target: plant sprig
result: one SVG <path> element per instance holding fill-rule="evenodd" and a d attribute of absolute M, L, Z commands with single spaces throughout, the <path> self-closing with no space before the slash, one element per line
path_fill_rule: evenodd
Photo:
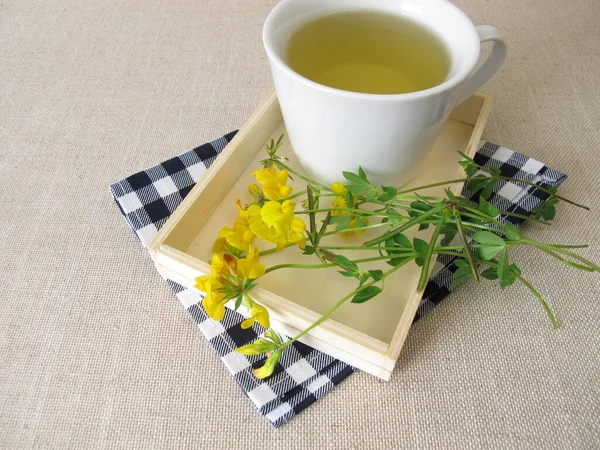
<path fill-rule="evenodd" d="M 265 167 L 284 171 L 306 183 L 306 190 L 281 199 L 280 203 L 304 197 L 303 208 L 292 214 L 309 218 L 303 255 L 314 260 L 314 264 L 287 263 L 269 267 L 263 273 L 268 274 L 285 269 L 312 269 L 335 268 L 340 276 L 354 280 L 354 288 L 341 298 L 323 315 L 299 334 L 287 341 L 270 329 L 254 343 L 238 349 L 242 354 L 267 354 L 265 364 L 255 373 L 262 378 L 272 373 L 283 351 L 328 318 L 343 304 L 349 301 L 358 304 L 371 301 L 384 292 L 385 280 L 407 264 L 413 263 L 420 267 L 418 290 L 423 292 L 428 284 L 431 267 L 438 255 L 446 255 L 452 258 L 453 287 L 464 283 L 470 279 L 496 281 L 503 290 L 518 281 L 530 291 L 548 315 L 554 328 L 558 326 L 556 317 L 538 290 L 523 276 L 521 268 L 512 260 L 512 249 L 521 245 L 537 250 L 572 268 L 589 272 L 600 272 L 600 267 L 575 251 L 588 246 L 541 243 L 525 235 L 511 220 L 549 225 L 556 215 L 560 201 L 585 209 L 589 208 L 559 195 L 556 187 L 539 186 L 528 180 L 520 180 L 504 176 L 498 168 L 481 166 L 463 152 L 459 163 L 465 170 L 465 177 L 407 189 L 390 186 L 374 186 L 361 166 L 356 172 L 342 172 L 344 183 L 327 186 L 295 170 L 287 164 L 287 159 L 277 153 L 283 142 L 282 135 L 277 141 L 271 140 L 266 149 L 268 157 L 260 163 Z M 530 216 L 500 210 L 489 201 L 498 184 L 507 181 L 534 186 L 549 197 L 535 208 Z M 468 198 L 456 195 L 447 187 L 442 196 L 420 195 L 421 191 L 434 187 L 447 186 L 460 182 L 466 183 L 467 189 L 480 197 L 476 204 Z M 371 230 L 375 235 L 359 245 L 328 245 L 327 237 L 359 233 Z M 384 262 L 390 269 L 365 269 L 363 263 Z M 346 251 L 372 252 L 373 256 L 351 259 Z M 275 249 L 261 251 L 260 256 L 268 256 Z M 237 303 L 248 292 L 246 288 Z"/>

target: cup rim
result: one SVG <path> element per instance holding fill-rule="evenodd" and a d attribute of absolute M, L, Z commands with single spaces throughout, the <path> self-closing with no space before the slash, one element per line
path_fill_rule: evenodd
<path fill-rule="evenodd" d="M 358 99 L 381 100 L 409 100 L 427 97 L 452 89 L 467 79 L 475 67 L 481 50 L 481 45 L 476 46 L 476 50 L 455 75 L 442 83 L 427 89 L 408 93 L 390 94 L 377 94 L 349 91 L 327 86 L 313 81 L 301 75 L 295 71 L 281 58 L 273 47 L 269 34 L 273 32 L 277 12 L 288 4 L 296 0 L 282 0 L 272 9 L 264 23 L 262 36 L 264 48 L 270 60 L 288 75 L 308 86 L 327 92 Z M 468 24 L 474 38 L 479 44 L 479 37 L 474 25 L 466 14 L 456 6 L 447 0 L 410 0 L 418 2 L 434 2 L 443 7 L 452 9 Z M 347 9 L 340 9 L 340 11 L 347 11 Z"/>

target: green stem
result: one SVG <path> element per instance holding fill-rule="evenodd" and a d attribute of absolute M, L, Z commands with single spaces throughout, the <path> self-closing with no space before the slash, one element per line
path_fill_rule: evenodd
<path fill-rule="evenodd" d="M 406 251 L 414 251 L 410 248 L 396 247 L 377 247 L 351 246 L 319 246 L 319 248 L 333 250 L 366 250 L 370 251 L 381 250 Z M 460 250 L 464 248 L 461 244 L 456 246 L 449 246 L 435 247 L 434 251 L 437 252 L 443 251 Z M 485 246 L 481 244 L 474 244 L 470 246 L 476 248 Z"/>
<path fill-rule="evenodd" d="M 259 256 L 264 256 L 278 252 L 277 248 L 275 247 L 273 247 L 273 248 L 261 251 L 260 253 L 259 251 Z M 288 248 L 296 245 L 297 244 L 288 243 L 285 248 Z"/>
<path fill-rule="evenodd" d="M 553 246 L 549 244 L 544 244 L 525 237 L 520 240 L 525 245 L 533 246 L 543 251 L 569 266 L 592 272 L 596 271 L 600 272 L 600 267 L 591 261 L 575 253 L 562 248 Z M 566 255 L 584 264 L 583 265 L 570 261 L 557 254 L 558 253 Z"/>
<path fill-rule="evenodd" d="M 446 207 L 444 205 L 440 205 L 440 206 L 433 208 L 419 216 L 414 218 L 405 224 L 393 229 L 379 237 L 368 241 L 362 244 L 366 246 L 371 246 L 383 242 L 392 237 L 406 230 L 428 218 L 438 213 Z"/>
<path fill-rule="evenodd" d="M 306 190 L 302 190 L 285 198 L 286 199 L 282 199 L 283 201 L 287 200 L 291 200 L 295 198 L 299 197 L 306 194 L 307 192 Z"/>
<path fill-rule="evenodd" d="M 314 245 L 314 243 L 316 232 L 316 218 L 315 213 L 311 211 L 309 214 L 309 219 L 310 231 L 311 241 Z M 307 191 L 309 207 L 309 210 L 313 210 L 314 206 L 314 200 L 312 188 L 307 184 Z"/>
<path fill-rule="evenodd" d="M 431 238 L 430 243 L 425 254 L 424 259 L 424 263 L 422 267 L 421 274 L 419 280 L 417 292 L 422 292 L 425 288 L 426 285 L 429 278 L 429 269 L 434 250 L 442 228 L 446 220 L 446 214 L 442 214 L 442 217 L 439 221 L 435 229 Z"/>
<path fill-rule="evenodd" d="M 330 316 L 342 305 L 348 300 L 352 298 L 357 294 L 367 288 L 378 282 L 378 281 L 373 280 L 370 282 L 366 283 L 340 299 L 327 311 L 318 319 L 300 333 L 282 345 L 279 350 L 281 350 L 289 346 L 326 320 Z M 409 261 L 408 259 L 383 274 L 382 281 Z"/>
<path fill-rule="evenodd" d="M 381 214 L 374 212 L 357 209 L 347 208 L 324 208 L 320 209 L 310 209 L 306 210 L 294 211 L 295 214 L 308 214 L 326 212 L 333 212 L 342 211 L 351 213 L 351 214 L 364 216 L 365 215 L 372 217 L 387 217 L 387 214 Z"/>
<path fill-rule="evenodd" d="M 303 264 L 285 263 L 269 267 L 265 270 L 265 274 L 281 269 L 286 268 L 309 269 L 313 269 L 334 267 L 339 265 L 334 263 L 326 264 L 313 264 L 315 265 Z M 388 256 L 384 257 L 378 257 L 368 258 L 353 260 L 354 263 L 368 262 L 392 259 L 392 256 Z"/>
<path fill-rule="evenodd" d="M 281 170 L 282 168 L 286 170 L 290 173 L 310 184 L 328 191 L 331 191 L 331 189 L 324 185 L 304 175 L 293 169 L 284 163 L 277 160 L 273 160 L 274 164 L 278 166 Z"/>
<path fill-rule="evenodd" d="M 470 244 L 468 241 L 463 224 L 460 213 L 457 209 L 453 209 L 453 214 L 455 218 L 458 233 L 460 237 L 465 254 L 469 263 L 475 280 L 479 284 L 480 279 L 476 264 L 471 251 Z"/>
<path fill-rule="evenodd" d="M 327 232 L 322 234 L 322 236 L 326 236 L 343 233 L 360 231 L 365 230 L 371 229 L 383 226 L 389 225 L 389 223 L 380 222 L 382 223 L 378 223 L 369 225 L 363 227 L 351 228 L 346 228 L 342 230 L 338 231 L 333 231 Z"/>
<path fill-rule="evenodd" d="M 558 329 L 558 323 L 554 314 L 549 306 L 538 291 L 534 287 L 533 285 L 526 280 L 521 276 L 516 274 L 513 272 L 516 278 L 530 290 L 537 299 L 544 310 L 545 310 L 551 321 L 554 329 Z"/>
<path fill-rule="evenodd" d="M 401 195 L 413 192 L 430 188 L 435 187 L 461 182 L 465 182 L 475 180 L 482 180 L 486 178 L 480 177 L 476 178 L 472 177 L 466 177 L 464 178 L 454 179 L 430 184 L 403 190 L 397 192 L 396 196 L 401 196 Z M 496 177 L 486 177 L 491 179 Z"/>
<path fill-rule="evenodd" d="M 481 177 L 475 178 L 479 180 L 490 179 L 500 179 L 508 181 L 518 182 L 532 186 L 539 190 L 548 194 L 551 196 L 566 202 L 573 205 L 584 209 L 589 211 L 591 209 L 584 205 L 577 203 L 559 195 L 548 190 L 535 183 L 528 180 L 518 179 L 500 175 L 495 176 L 487 177 Z M 480 169 L 485 171 L 489 173 L 488 169 L 475 163 L 472 163 Z"/>
<path fill-rule="evenodd" d="M 530 290 L 536 298 L 549 317 L 553 325 L 554 330 L 558 328 L 558 324 L 555 316 L 551 309 L 540 293 L 536 290 L 534 286 L 519 274 L 512 270 L 511 271 L 512 275 Z M 498 263 L 492 260 L 493 261 L 483 261 L 483 263 L 489 265 L 493 267 L 497 267 Z"/>
<path fill-rule="evenodd" d="M 545 244 L 552 247 L 560 249 L 584 249 L 589 248 L 589 245 L 571 245 L 551 244 Z"/>

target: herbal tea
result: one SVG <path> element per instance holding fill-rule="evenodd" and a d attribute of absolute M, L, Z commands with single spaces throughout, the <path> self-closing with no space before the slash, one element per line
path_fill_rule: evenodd
<path fill-rule="evenodd" d="M 290 67 L 299 74 L 317 83 L 342 90 L 375 94 L 398 94 L 418 91 L 430 88 L 442 83 L 449 72 L 450 60 L 444 44 L 431 30 L 409 18 L 388 14 L 372 12 L 346 12 L 325 15 L 303 25 L 291 36 L 287 50 L 287 61 Z"/>

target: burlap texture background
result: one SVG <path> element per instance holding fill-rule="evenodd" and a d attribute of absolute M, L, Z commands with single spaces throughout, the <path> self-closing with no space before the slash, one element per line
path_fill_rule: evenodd
<path fill-rule="evenodd" d="M 260 36 L 262 23 L 275 1 L 244 0 L 102 1 L 2 1 L 0 9 L 0 446 L 7 448 L 345 448 L 462 448 L 473 447 L 592 448 L 600 446 L 600 277 L 579 273 L 525 251 L 519 254 L 528 277 L 546 293 L 563 327 L 555 333 L 534 298 L 523 287 L 478 289 L 472 286 L 461 289 L 411 331 L 399 365 L 388 385 L 359 372 L 279 431 L 256 413 L 153 268 L 152 263 L 122 219 L 108 192 L 109 183 L 240 126 L 272 87 Z M 459 0 L 459 4 L 477 24 L 491 23 L 503 31 L 509 46 L 508 61 L 486 89 L 497 97 L 484 137 L 541 160 L 570 175 L 563 194 L 585 201 L 593 209 L 590 213 L 562 204 L 553 229 L 529 228 L 538 239 L 595 243 L 586 255 L 599 261 L 600 212 L 599 187 L 600 110 L 599 3 L 595 0 Z"/>

